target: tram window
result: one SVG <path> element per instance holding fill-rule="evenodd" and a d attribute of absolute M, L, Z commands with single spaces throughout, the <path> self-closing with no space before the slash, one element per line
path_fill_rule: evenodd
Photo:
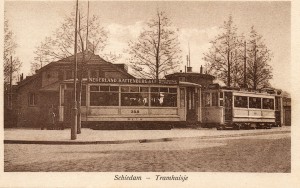
<path fill-rule="evenodd" d="M 151 93 L 151 106 L 155 106 L 170 107 L 177 107 L 177 94 L 161 93 Z"/>
<path fill-rule="evenodd" d="M 208 107 L 210 107 L 211 101 L 210 97 L 210 93 L 203 93 L 202 97 L 203 105 L 203 106 Z"/>
<path fill-rule="evenodd" d="M 218 93 L 214 92 L 212 94 L 212 106 L 218 106 Z"/>
<path fill-rule="evenodd" d="M 157 87 L 151 87 L 151 92 L 159 92 L 159 88 Z"/>
<path fill-rule="evenodd" d="M 100 86 L 100 91 L 109 91 L 109 86 Z"/>
<path fill-rule="evenodd" d="M 110 86 L 110 91 L 119 91 L 119 87 L 117 86 Z"/>
<path fill-rule="evenodd" d="M 160 92 L 168 92 L 168 88 L 163 88 L 165 87 L 161 88 L 160 87 Z"/>
<path fill-rule="evenodd" d="M 122 87 L 121 88 L 121 92 L 129 92 L 129 86 L 124 86 Z"/>
<path fill-rule="evenodd" d="M 220 100 L 220 106 L 221 106 L 225 105 L 223 104 L 223 100 Z"/>
<path fill-rule="evenodd" d="M 264 98 L 263 99 L 263 109 L 274 109 L 274 99 Z"/>
<path fill-rule="evenodd" d="M 149 102 L 148 95 L 148 93 L 121 93 L 121 106 L 148 106 Z"/>
<path fill-rule="evenodd" d="M 220 98 L 223 98 L 223 92 L 220 92 Z"/>
<path fill-rule="evenodd" d="M 236 107 L 243 108 L 247 108 L 248 106 L 247 97 L 243 96 L 235 96 L 234 99 L 234 106 Z"/>
<path fill-rule="evenodd" d="M 91 92 L 90 95 L 90 105 L 93 106 L 118 106 L 119 104 L 119 95 L 116 91 L 116 93 L 110 92 Z"/>
<path fill-rule="evenodd" d="M 185 105 L 185 93 L 184 88 L 180 88 L 180 107 L 184 107 Z"/>
<path fill-rule="evenodd" d="M 167 92 L 170 91 L 169 88 L 160 88 L 160 92 L 158 92 L 158 88 L 153 87 L 152 89 L 151 87 L 151 106 L 155 106 L 170 107 L 177 107 L 177 95 L 176 93 L 171 93 Z M 173 88 L 171 89 L 175 89 L 177 88 Z M 174 90 L 172 91 L 174 92 Z"/>
<path fill-rule="evenodd" d="M 140 87 L 140 92 L 149 92 L 149 88 L 147 87 Z"/>
<path fill-rule="evenodd" d="M 130 92 L 139 92 L 139 87 L 130 87 Z"/>
<path fill-rule="evenodd" d="M 254 108 L 261 109 L 261 98 L 255 97 L 249 97 L 249 108 Z"/>
<path fill-rule="evenodd" d="M 90 91 L 99 91 L 99 86 L 90 86 Z"/>
<path fill-rule="evenodd" d="M 177 93 L 177 88 L 169 88 L 169 92 L 172 93 Z"/>

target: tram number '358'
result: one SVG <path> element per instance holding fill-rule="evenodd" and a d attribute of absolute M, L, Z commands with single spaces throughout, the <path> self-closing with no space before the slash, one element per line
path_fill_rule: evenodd
<path fill-rule="evenodd" d="M 132 113 L 136 114 L 139 113 L 139 110 L 131 110 L 131 114 Z"/>

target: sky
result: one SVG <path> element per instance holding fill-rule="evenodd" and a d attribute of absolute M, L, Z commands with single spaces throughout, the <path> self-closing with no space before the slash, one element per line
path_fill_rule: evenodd
<path fill-rule="evenodd" d="M 251 26 L 254 26 L 258 33 L 262 35 L 268 48 L 272 51 L 273 57 L 270 64 L 273 68 L 273 78 L 271 81 L 272 86 L 282 89 L 289 92 L 291 89 L 291 80 L 289 76 L 291 73 L 291 7 L 290 2 L 282 2 L 278 1 L 272 2 L 241 2 L 237 1 L 233 2 L 177 1 L 122 1 L 118 2 L 114 1 L 90 1 L 90 14 L 98 15 L 103 26 L 109 32 L 107 45 L 103 52 L 110 53 L 123 54 L 129 40 L 135 40 L 138 36 L 143 27 L 143 23 L 153 17 L 158 9 L 166 12 L 175 27 L 179 29 L 179 37 L 181 48 L 183 52 L 183 62 L 185 62 L 185 57 L 188 53 L 188 42 L 190 46 L 191 64 L 193 71 L 198 72 L 200 66 L 206 64 L 203 60 L 203 53 L 207 51 L 210 47 L 209 42 L 218 34 L 220 26 L 232 15 L 234 23 L 237 27 L 239 33 L 243 33 L 247 35 L 250 31 Z M 50 36 L 61 23 L 66 15 L 70 13 L 75 6 L 75 1 L 5 1 L 4 8 L 11 29 L 14 33 L 18 44 L 17 55 L 23 63 L 21 71 L 25 75 L 30 75 L 30 62 L 33 62 L 35 48 L 43 41 L 46 36 Z M 85 8 L 86 2 L 83 1 L 79 4 Z M 183 71 L 185 63 L 180 67 Z"/>

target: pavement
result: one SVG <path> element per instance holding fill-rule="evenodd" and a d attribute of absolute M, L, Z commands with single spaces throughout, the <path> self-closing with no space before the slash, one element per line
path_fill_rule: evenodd
<path fill-rule="evenodd" d="M 290 133 L 292 127 L 285 126 L 281 127 L 277 127 L 270 129 L 241 130 L 226 130 L 206 129 L 202 128 L 196 129 L 183 129 L 161 130 L 95 130 L 84 128 L 82 129 L 81 134 L 77 134 L 77 140 L 71 140 L 71 129 L 59 130 L 44 130 L 22 129 L 4 129 L 4 144 L 39 144 L 62 145 L 98 144 L 115 144 L 136 143 L 159 142 L 185 140 L 193 138 L 201 139 L 237 137 L 246 136 L 264 135 L 275 134 Z"/>

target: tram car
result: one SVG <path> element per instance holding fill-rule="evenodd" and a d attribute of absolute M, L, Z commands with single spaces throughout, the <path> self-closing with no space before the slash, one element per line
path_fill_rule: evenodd
<path fill-rule="evenodd" d="M 81 119 L 83 127 L 89 127 L 93 129 L 169 129 L 175 126 L 182 126 L 199 124 L 201 121 L 201 105 L 200 107 L 201 86 L 195 83 L 183 82 L 172 80 L 133 79 L 105 78 L 90 78 L 83 80 L 81 103 Z M 70 126 L 71 120 L 71 112 L 73 101 L 73 80 L 66 80 L 60 86 L 59 117 L 59 121 L 67 126 Z"/>
<path fill-rule="evenodd" d="M 271 128 L 274 126 L 281 126 L 282 100 L 280 95 L 280 91 L 276 91 L 271 89 L 267 89 L 260 91 L 250 91 L 233 88 L 220 87 L 218 84 L 212 84 L 204 91 L 202 91 L 202 109 L 203 125 L 206 127 L 217 127 L 218 130 L 230 128 L 237 129 L 264 128 Z"/>

